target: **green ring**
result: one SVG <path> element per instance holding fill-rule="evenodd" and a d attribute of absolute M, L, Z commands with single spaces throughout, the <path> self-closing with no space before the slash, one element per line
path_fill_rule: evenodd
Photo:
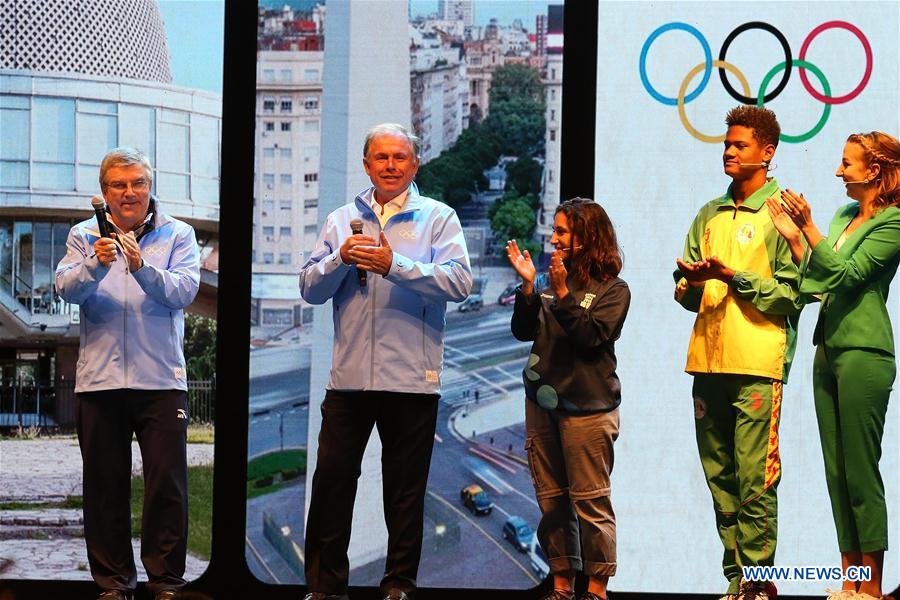
<path fill-rule="evenodd" d="M 830 115 L 831 105 L 826 103 L 821 117 L 816 125 L 806 133 L 794 136 L 782 133 L 779 139 L 789 143 L 800 143 L 809 140 L 820 132 L 826 123 Z M 831 93 L 830 86 L 822 71 L 817 67 L 806 60 L 792 59 L 792 66 L 810 70 L 819 80 L 823 86 L 825 96 L 831 98 Z M 762 80 L 759 88 L 757 106 L 761 107 L 764 106 L 764 93 L 771 79 L 779 72 L 785 68 L 787 62 L 783 61 L 771 69 Z"/>

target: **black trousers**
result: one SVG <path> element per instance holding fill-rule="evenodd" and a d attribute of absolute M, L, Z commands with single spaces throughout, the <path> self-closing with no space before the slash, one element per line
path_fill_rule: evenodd
<path fill-rule="evenodd" d="M 408 592 L 415 590 L 422 545 L 425 493 L 433 445 L 439 396 L 390 392 L 338 392 L 327 390 L 322 406 L 322 423 L 305 535 L 306 577 L 310 591 L 337 594 L 346 593 L 349 572 L 348 547 L 350 541 L 353 509 L 363 454 L 373 427 L 377 427 L 382 447 L 383 500 L 388 539 L 385 572 L 381 585 L 383 593 L 393 587 Z"/>
<path fill-rule="evenodd" d="M 76 394 L 77 407 L 76 424 L 83 463 L 84 529 L 89 563 L 94 580 L 103 589 L 133 590 L 136 585 L 136 573 L 131 542 L 130 486 L 132 431 L 136 436 L 141 450 L 145 488 L 142 524 L 141 559 L 148 575 L 150 592 L 181 588 L 184 583 L 188 518 L 186 439 L 188 418 L 186 392 L 179 390 L 145 390 L 117 389 Z"/>

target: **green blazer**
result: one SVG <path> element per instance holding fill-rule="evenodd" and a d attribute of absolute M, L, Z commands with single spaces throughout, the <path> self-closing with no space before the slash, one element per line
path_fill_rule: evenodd
<path fill-rule="evenodd" d="M 834 244 L 859 210 L 858 204 L 854 202 L 839 209 L 832 220 L 827 238 L 816 245 L 810 254 L 800 282 L 800 294 L 821 294 L 821 307 L 812 342 L 836 349 L 861 348 L 876 350 L 894 355 L 894 343 L 891 323 L 886 304 L 890 285 L 900 262 L 900 208 L 891 206 L 881 210 L 851 233 L 837 252 L 833 250 Z"/>

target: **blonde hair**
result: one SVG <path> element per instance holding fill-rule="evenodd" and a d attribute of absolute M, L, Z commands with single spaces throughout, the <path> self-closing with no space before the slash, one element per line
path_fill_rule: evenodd
<path fill-rule="evenodd" d="M 900 205 L 900 141 L 895 137 L 881 131 L 871 131 L 873 132 L 852 134 L 847 138 L 847 142 L 852 142 L 861 146 L 868 165 L 878 164 L 880 168 L 878 196 L 875 201 L 875 207 L 880 208 Z"/>

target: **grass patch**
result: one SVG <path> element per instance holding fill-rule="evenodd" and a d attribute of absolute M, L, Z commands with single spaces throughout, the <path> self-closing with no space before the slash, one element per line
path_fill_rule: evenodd
<path fill-rule="evenodd" d="M 254 498 L 273 492 L 305 475 L 307 464 L 307 449 L 294 449 L 290 450 L 269 453 L 255 458 L 248 463 L 247 490 L 248 499 Z"/>
<path fill-rule="evenodd" d="M 73 440 L 77 439 L 76 434 L 55 428 L 42 428 L 38 426 L 33 426 L 24 428 L 20 427 L 6 429 L 0 433 L 0 441 L 28 441 L 36 439 L 51 440 L 69 439 Z"/>
<path fill-rule="evenodd" d="M 205 424 L 200 423 L 188 425 L 187 434 L 187 443 L 194 443 L 213 444 L 215 439 L 214 430 L 214 426 L 211 424 Z"/>
<path fill-rule="evenodd" d="M 195 555 L 209 560 L 211 551 L 213 483 L 213 465 L 201 465 L 188 467 L 188 518 L 189 524 L 187 546 L 189 551 Z M 133 536 L 138 537 L 141 533 L 141 519 L 143 507 L 144 481 L 142 476 L 137 476 L 132 479 L 131 491 L 132 497 L 131 504 Z"/>
<path fill-rule="evenodd" d="M 499 355 L 471 361 L 460 364 L 460 368 L 470 371 L 502 364 L 511 360 L 528 356 L 530 349 L 527 345 L 523 345 L 522 348 L 518 349 Z"/>
<path fill-rule="evenodd" d="M 54 509 L 83 509 L 83 496 L 67 496 L 64 500 L 52 502 L 39 502 L 35 503 L 25 502 L 6 502 L 0 503 L 0 510 L 31 510 Z"/>

